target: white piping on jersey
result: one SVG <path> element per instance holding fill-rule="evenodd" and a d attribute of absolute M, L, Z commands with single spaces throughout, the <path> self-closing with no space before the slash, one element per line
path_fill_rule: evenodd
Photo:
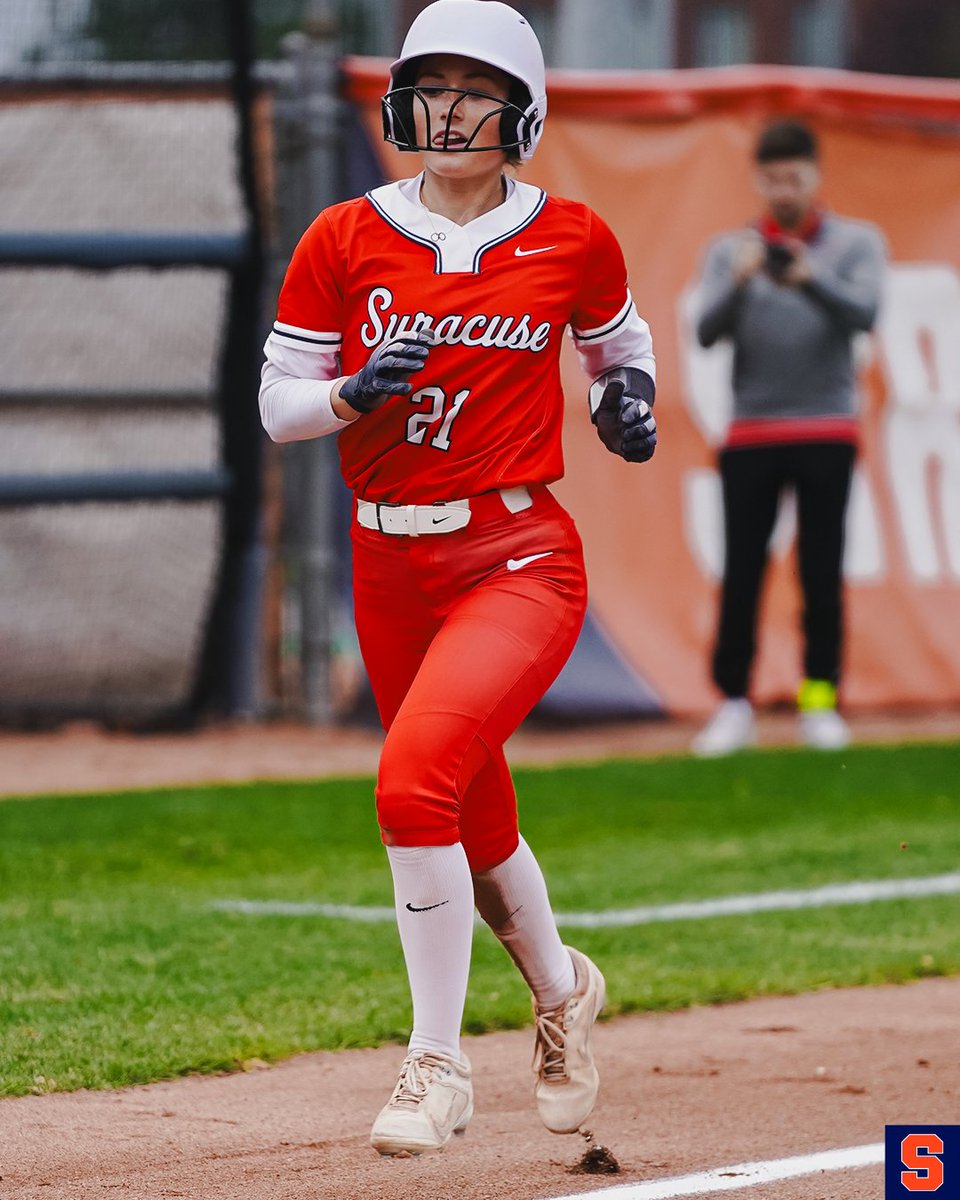
<path fill-rule="evenodd" d="M 656 365 L 649 326 L 639 315 L 629 294 L 627 301 L 616 318 L 595 330 L 588 331 L 587 337 L 571 329 L 569 335 L 574 343 L 582 368 L 589 378 L 594 380 L 614 366 L 631 366 L 646 372 L 652 379 L 656 380 Z"/>
<path fill-rule="evenodd" d="M 293 349 L 321 352 L 339 351 L 342 341 L 341 335 L 333 331 L 315 331 L 280 322 L 275 320 L 271 335 L 276 341 Z"/>
<path fill-rule="evenodd" d="M 606 338 L 613 336 L 629 317 L 633 303 L 632 296 L 628 288 L 626 302 L 616 316 L 603 325 L 591 330 L 583 331 L 572 329 L 573 336 L 577 342 L 597 342 Z"/>
<path fill-rule="evenodd" d="M 546 202 L 546 194 L 541 192 L 540 200 L 534 212 L 515 227 L 497 239 L 482 246 L 475 254 L 473 270 L 477 273 L 480 269 L 482 255 L 491 249 L 515 236 L 530 224 L 542 209 Z"/>
<path fill-rule="evenodd" d="M 434 251 L 436 274 L 478 273 L 484 253 L 519 233 L 531 223 L 544 207 L 547 198 L 542 189 L 506 177 L 507 196 L 502 204 L 462 226 L 428 210 L 420 199 L 421 176 L 382 186 L 367 193 L 365 197 L 381 218 L 404 237 Z"/>

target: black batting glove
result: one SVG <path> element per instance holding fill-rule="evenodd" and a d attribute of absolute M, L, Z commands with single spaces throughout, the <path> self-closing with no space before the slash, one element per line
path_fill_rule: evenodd
<path fill-rule="evenodd" d="M 359 413 L 368 413 L 382 406 L 391 396 L 409 394 L 413 386 L 407 381 L 410 375 L 423 369 L 434 339 L 430 330 L 421 330 L 413 335 L 398 337 L 376 348 L 363 368 L 340 383 L 339 396 Z"/>
<path fill-rule="evenodd" d="M 657 442 L 656 421 L 651 410 L 656 392 L 654 381 L 645 371 L 631 367 L 618 367 L 606 373 L 594 382 L 590 390 L 591 417 L 601 440 L 607 449 L 629 462 L 645 463 L 653 456 Z"/>
<path fill-rule="evenodd" d="M 657 430 L 656 421 L 650 406 L 645 400 L 626 397 L 621 402 L 620 416 L 621 430 L 621 456 L 628 462 L 646 463 L 653 456 L 657 443 Z"/>

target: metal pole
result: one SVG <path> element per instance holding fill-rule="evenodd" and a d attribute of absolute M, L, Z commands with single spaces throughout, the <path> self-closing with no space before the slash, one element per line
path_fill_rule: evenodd
<path fill-rule="evenodd" d="M 293 69 L 277 103 L 279 269 L 285 267 L 299 237 L 321 209 L 341 199 L 339 148 L 340 106 L 337 96 L 340 44 L 335 5 L 324 0 L 310 0 L 304 31 L 288 35 L 283 48 Z M 289 554 L 288 561 L 298 601 L 302 700 L 305 718 L 313 724 L 329 723 L 333 716 L 331 677 L 332 631 L 335 603 L 332 522 L 332 494 L 337 470 L 335 441 L 329 436 L 285 446 L 284 465 Z"/>

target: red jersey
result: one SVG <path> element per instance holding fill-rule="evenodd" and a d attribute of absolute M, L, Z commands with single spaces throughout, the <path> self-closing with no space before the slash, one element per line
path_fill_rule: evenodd
<path fill-rule="evenodd" d="M 427 503 L 471 496 L 499 488 L 554 481 L 563 474 L 561 438 L 563 403 L 559 367 L 561 339 L 568 324 L 589 374 L 595 375 L 615 365 L 637 365 L 653 374 L 649 330 L 637 315 L 628 290 L 623 253 L 608 226 L 584 204 L 551 197 L 531 185 L 510 182 L 506 202 L 463 227 L 431 213 L 419 202 L 419 178 L 389 185 L 322 212 L 304 234 L 288 268 L 267 352 L 314 351 L 318 368 L 313 378 L 333 378 L 360 370 L 376 346 L 428 324 L 437 339 L 423 371 L 412 377 L 413 391 L 343 427 L 338 437 L 345 482 L 363 499 L 397 503 Z"/>

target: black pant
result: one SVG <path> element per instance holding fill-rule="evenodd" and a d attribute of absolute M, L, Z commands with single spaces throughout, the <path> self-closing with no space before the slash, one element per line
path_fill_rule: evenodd
<path fill-rule="evenodd" d="M 797 496 L 799 577 L 803 594 L 804 674 L 808 678 L 839 682 L 842 634 L 842 568 L 845 516 L 855 451 L 851 444 L 823 442 L 729 449 L 720 452 L 719 463 L 723 487 L 726 551 L 719 624 L 713 659 L 713 679 L 727 697 L 746 696 L 756 644 L 757 608 L 780 496 L 788 486 L 794 488 Z"/>

